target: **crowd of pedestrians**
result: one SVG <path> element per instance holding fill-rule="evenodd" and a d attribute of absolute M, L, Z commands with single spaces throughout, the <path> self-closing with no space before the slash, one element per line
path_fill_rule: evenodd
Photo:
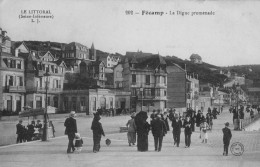
<path fill-rule="evenodd" d="M 163 139 L 168 133 L 172 133 L 173 137 L 173 146 L 179 147 L 182 129 L 183 129 L 185 142 L 185 148 L 191 147 L 192 133 L 195 132 L 196 126 L 200 133 L 201 143 L 208 143 L 209 136 L 208 135 L 208 131 L 211 131 L 213 127 L 213 121 L 223 110 L 222 106 L 218 112 L 217 108 L 208 108 L 207 113 L 203 113 L 202 111 L 198 110 L 197 112 L 190 108 L 185 112 L 181 115 L 174 110 L 176 109 L 171 109 L 168 111 L 163 112 L 159 110 L 154 110 L 150 116 L 150 121 L 148 122 L 149 118 L 148 113 L 144 111 L 141 111 L 137 113 L 133 112 L 132 111 L 131 118 L 127 121 L 126 125 L 128 129 L 127 135 L 129 147 L 137 143 L 137 150 L 143 152 L 148 151 L 148 138 L 150 130 L 154 139 L 154 150 L 160 152 L 162 149 Z M 68 118 L 66 119 L 64 124 L 65 128 L 65 133 L 68 137 L 69 142 L 68 143 L 67 153 L 74 153 L 72 152 L 80 153 L 82 149 L 83 145 L 83 141 L 78 132 L 77 126 L 77 122 L 75 118 L 76 114 L 75 111 L 71 111 Z M 102 113 L 98 112 L 94 114 L 94 116 L 91 127 L 90 127 L 93 133 L 93 152 L 96 153 L 100 151 L 100 145 L 101 137 L 105 135 L 101 122 L 100 122 Z M 42 124 L 38 120 L 36 126 L 34 121 L 25 128 L 22 124 L 21 119 L 17 125 L 17 142 L 22 142 L 24 139 L 24 129 L 28 130 L 27 131 L 27 138 L 29 135 L 29 139 L 32 139 L 32 135 L 36 128 L 42 128 Z M 229 123 L 226 123 L 223 129 L 223 135 L 224 151 L 223 155 L 228 155 L 228 150 L 229 142 L 232 136 L 231 131 L 228 129 Z M 172 128 L 172 132 L 170 132 L 170 124 Z M 50 122 L 50 126 L 53 126 L 52 122 Z"/>
<path fill-rule="evenodd" d="M 171 123 L 173 138 L 173 146 L 179 147 L 182 129 L 183 127 L 185 142 L 185 148 L 191 147 L 191 138 L 192 134 L 195 130 L 195 127 L 198 127 L 200 131 L 200 138 L 202 139 L 202 143 L 208 143 L 208 131 L 212 130 L 213 124 L 213 119 L 217 119 L 217 115 L 221 113 L 221 111 L 217 111 L 215 107 L 211 112 L 211 108 L 208 108 L 208 111 L 205 116 L 200 110 L 197 112 L 189 108 L 182 116 L 173 109 L 165 112 L 161 112 L 160 110 L 154 110 L 150 116 L 150 120 L 148 123 L 148 113 L 144 111 L 141 111 L 137 113 L 133 112 L 130 119 L 127 121 L 126 125 L 128 130 L 127 134 L 128 142 L 129 146 L 135 145 L 137 141 L 137 150 L 143 152 L 148 151 L 148 138 L 150 130 L 154 139 L 154 150 L 160 152 L 162 149 L 163 139 L 166 134 L 170 132 L 170 123 Z M 69 141 L 67 151 L 67 153 L 72 153 L 76 150 L 76 152 L 80 152 L 82 148 L 83 141 L 77 131 L 77 128 L 75 116 L 75 112 L 72 111 L 69 118 L 67 118 L 64 124 L 66 128 L 65 132 L 68 136 Z M 94 116 L 91 127 L 91 129 L 93 132 L 93 152 L 95 153 L 99 152 L 100 148 L 100 143 L 102 135 L 105 136 L 105 134 L 101 122 L 100 122 L 102 113 L 98 111 Z M 75 149 L 76 145 L 81 149 Z M 75 138 L 75 147 L 73 141 Z M 227 145 L 225 144 L 225 150 Z"/>
<path fill-rule="evenodd" d="M 19 122 L 16 126 L 16 130 L 17 138 L 16 143 L 28 142 L 34 140 L 39 140 L 41 137 L 42 129 L 42 125 L 40 120 L 37 120 L 37 122 L 35 125 L 35 121 L 31 121 L 31 124 L 26 125 L 28 126 L 23 125 L 23 121 L 21 120 L 19 120 Z"/>

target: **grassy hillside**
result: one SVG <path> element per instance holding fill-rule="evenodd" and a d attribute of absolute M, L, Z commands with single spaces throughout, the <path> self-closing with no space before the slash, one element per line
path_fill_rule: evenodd
<path fill-rule="evenodd" d="M 223 75 L 219 74 L 219 71 L 220 67 L 206 63 L 199 64 L 195 64 L 188 60 L 183 60 L 177 57 L 173 56 L 166 56 L 165 59 L 168 64 L 173 63 L 177 64 L 184 69 L 185 69 L 185 65 L 188 74 L 193 74 L 193 72 L 196 77 L 198 73 L 198 77 L 201 83 L 210 83 L 216 86 L 221 86 L 227 78 L 225 75 Z"/>
<path fill-rule="evenodd" d="M 246 78 L 246 79 L 250 79 L 251 80 L 256 81 L 260 80 L 260 65 L 241 65 L 237 66 L 233 66 L 225 67 L 226 70 L 230 70 L 230 72 L 234 72 L 240 75 L 244 74 Z"/>

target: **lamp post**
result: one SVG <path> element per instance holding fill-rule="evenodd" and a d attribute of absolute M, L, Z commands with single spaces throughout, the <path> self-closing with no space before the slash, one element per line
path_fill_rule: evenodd
<path fill-rule="evenodd" d="M 219 99 L 219 114 L 220 112 L 220 103 L 221 95 L 220 94 L 218 95 Z"/>
<path fill-rule="evenodd" d="M 144 88 L 140 87 L 141 97 L 141 110 L 142 112 L 143 102 L 143 89 Z"/>
<path fill-rule="evenodd" d="M 44 118 L 44 123 L 43 132 L 42 141 L 47 141 L 48 139 L 48 127 L 47 114 L 48 98 L 48 78 L 49 74 L 48 69 L 44 75 L 45 77 L 46 75 L 45 90 L 46 91 L 45 94 L 46 94 L 45 103 Z"/>

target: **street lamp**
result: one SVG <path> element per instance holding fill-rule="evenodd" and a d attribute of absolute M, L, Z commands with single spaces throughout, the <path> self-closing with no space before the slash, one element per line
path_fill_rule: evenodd
<path fill-rule="evenodd" d="M 220 94 L 218 95 L 219 99 L 219 114 L 220 112 L 220 103 L 221 95 Z"/>
<path fill-rule="evenodd" d="M 44 75 L 45 77 L 46 75 L 45 89 L 46 93 L 45 91 L 46 96 L 45 103 L 44 118 L 44 123 L 43 132 L 42 141 L 47 141 L 48 139 L 48 129 L 47 114 L 48 98 L 48 78 L 49 74 L 48 69 Z"/>
<path fill-rule="evenodd" d="M 143 102 L 143 89 L 141 85 L 140 89 L 141 95 L 141 110 L 142 112 Z"/>

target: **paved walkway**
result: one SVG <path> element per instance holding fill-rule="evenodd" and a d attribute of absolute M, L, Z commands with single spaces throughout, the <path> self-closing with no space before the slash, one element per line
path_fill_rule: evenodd
<path fill-rule="evenodd" d="M 260 166 L 260 133 L 258 132 L 232 131 L 233 137 L 230 143 L 240 142 L 245 146 L 245 153 L 241 156 L 235 156 L 230 153 L 229 156 L 222 156 L 223 147 L 222 140 L 222 129 L 226 121 L 232 122 L 232 115 L 225 110 L 214 122 L 213 129 L 209 134 L 209 142 L 206 144 L 200 142 L 198 128 L 196 130 L 192 135 L 192 143 L 190 148 L 184 148 L 184 136 L 182 132 L 181 137 L 181 142 L 180 147 L 174 147 L 173 144 L 172 134 L 169 132 L 164 139 L 162 150 L 161 152 L 154 152 L 153 139 L 151 133 L 149 137 L 149 152 L 137 152 L 136 146 L 128 147 L 126 133 L 106 134 L 106 138 L 102 138 L 102 142 L 101 151 L 98 153 L 92 153 L 92 135 L 90 134 L 83 138 L 84 140 L 84 148 L 81 154 L 66 154 L 66 149 L 68 140 L 65 136 L 56 138 L 46 142 L 40 142 L 40 141 L 15 145 L 0 147 L 0 167 L 14 167 L 18 166 L 31 167 L 50 167 L 55 166 L 70 167 L 74 166 L 95 167 L 116 166 L 133 167 L 158 166 L 162 167 L 167 166 L 200 166 L 198 167 L 207 166 L 207 167 L 214 166 L 229 166 Z M 109 137 L 112 141 L 112 143 L 109 147 L 105 146 L 104 140 Z M 232 124 L 229 128 L 233 129 Z"/>

